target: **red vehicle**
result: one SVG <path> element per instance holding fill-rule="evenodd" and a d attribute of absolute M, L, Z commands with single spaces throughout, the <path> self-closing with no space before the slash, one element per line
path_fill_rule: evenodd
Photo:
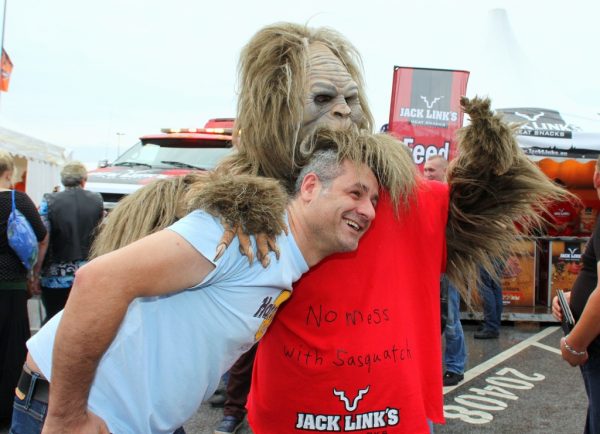
<path fill-rule="evenodd" d="M 103 197 L 105 209 L 112 209 L 122 197 L 131 193 L 154 179 L 175 176 L 181 176 L 193 171 L 204 171 L 213 169 L 222 158 L 232 151 L 232 131 L 234 119 L 228 118 L 210 119 L 203 128 L 191 129 L 162 129 L 162 133 L 142 136 L 139 142 L 120 155 L 113 163 L 89 172 L 86 189 L 100 193 Z"/>

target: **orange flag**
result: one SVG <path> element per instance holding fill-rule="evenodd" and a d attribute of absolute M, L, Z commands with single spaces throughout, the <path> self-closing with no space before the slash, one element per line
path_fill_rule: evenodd
<path fill-rule="evenodd" d="M 13 64 L 8 55 L 4 49 L 2 49 L 2 54 L 0 64 L 0 91 L 8 92 L 10 77 L 13 68 Z"/>

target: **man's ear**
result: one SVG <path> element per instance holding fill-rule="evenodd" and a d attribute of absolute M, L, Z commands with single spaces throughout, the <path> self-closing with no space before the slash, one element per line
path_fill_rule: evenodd
<path fill-rule="evenodd" d="M 600 173 L 597 168 L 594 172 L 593 179 L 593 185 L 595 189 L 596 189 L 600 188 Z"/>
<path fill-rule="evenodd" d="M 320 181 L 318 177 L 315 173 L 311 172 L 304 176 L 301 185 L 300 190 L 300 194 L 301 198 L 305 200 L 310 201 L 320 192 L 321 185 Z"/>

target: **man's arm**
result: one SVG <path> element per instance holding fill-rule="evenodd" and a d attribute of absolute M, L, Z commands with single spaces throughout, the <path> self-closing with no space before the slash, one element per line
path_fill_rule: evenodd
<path fill-rule="evenodd" d="M 137 297 L 162 295 L 191 287 L 202 281 L 214 266 L 178 234 L 169 230 L 164 230 L 94 260 L 78 271 L 56 335 L 54 347 L 49 411 L 43 433 L 64 432 L 98 432 L 98 421 L 86 411 L 89 392 L 99 360 L 114 338 L 130 303 Z"/>
<path fill-rule="evenodd" d="M 581 316 L 573 329 L 569 334 L 566 343 L 574 350 L 578 352 L 583 352 L 600 333 L 600 286 L 596 286 L 594 290 L 590 295 Z M 565 339 L 561 339 L 561 345 L 562 357 L 573 366 L 581 365 L 587 361 L 587 355 L 577 356 L 568 351 L 565 347 Z M 597 272 L 600 273 L 600 263 L 597 264 Z"/>

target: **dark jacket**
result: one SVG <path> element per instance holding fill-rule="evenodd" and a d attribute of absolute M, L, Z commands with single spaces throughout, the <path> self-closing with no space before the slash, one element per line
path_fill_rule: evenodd
<path fill-rule="evenodd" d="M 54 262 L 68 262 L 87 259 L 96 228 L 103 216 L 103 202 L 100 194 L 88 191 L 78 187 L 73 187 L 57 193 L 47 194 L 44 197 L 48 204 L 48 217 L 50 224 L 50 232 L 49 261 Z"/>

